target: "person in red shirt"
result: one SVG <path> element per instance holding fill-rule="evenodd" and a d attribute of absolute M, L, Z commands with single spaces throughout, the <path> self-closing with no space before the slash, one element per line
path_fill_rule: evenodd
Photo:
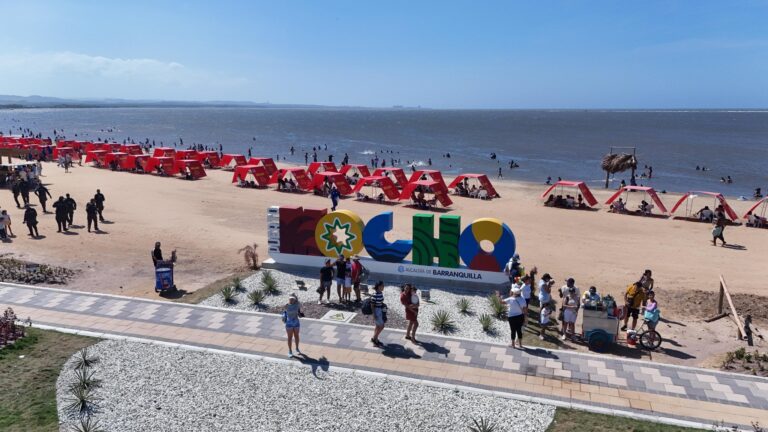
<path fill-rule="evenodd" d="M 361 303 L 361 295 L 360 286 L 363 269 L 363 267 L 360 261 L 360 256 L 356 255 L 352 257 L 351 272 L 351 276 L 353 287 L 356 297 L 356 302 Z"/>

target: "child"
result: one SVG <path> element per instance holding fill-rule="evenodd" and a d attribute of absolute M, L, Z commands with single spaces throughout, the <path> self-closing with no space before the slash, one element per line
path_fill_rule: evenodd
<path fill-rule="evenodd" d="M 552 302 L 547 302 L 549 303 L 542 304 L 540 314 L 540 323 L 541 331 L 540 329 L 539 339 L 544 341 L 545 337 L 545 332 L 548 327 L 550 327 L 551 323 L 550 317 L 553 311 L 554 311 Z"/>

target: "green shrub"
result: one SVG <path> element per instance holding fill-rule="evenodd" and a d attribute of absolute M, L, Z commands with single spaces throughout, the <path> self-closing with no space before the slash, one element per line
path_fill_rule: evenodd
<path fill-rule="evenodd" d="M 458 300 L 457 305 L 459 312 L 465 315 L 470 314 L 470 308 L 471 304 L 470 302 L 467 298 L 463 297 Z"/>
<path fill-rule="evenodd" d="M 496 431 L 496 425 L 489 420 L 482 416 L 479 420 L 472 417 L 472 424 L 467 427 L 472 432 L 492 432 Z"/>
<path fill-rule="evenodd" d="M 745 357 L 746 352 L 745 348 L 741 347 L 742 348 L 739 348 L 734 352 L 735 358 L 739 360 L 743 360 Z"/>
<path fill-rule="evenodd" d="M 256 306 L 260 305 L 266 296 L 264 292 L 260 290 L 254 290 L 248 294 L 248 298 L 252 305 Z"/>
<path fill-rule="evenodd" d="M 242 284 L 242 283 L 241 279 L 236 277 L 236 278 L 233 279 L 233 286 L 236 291 L 240 291 L 241 292 L 246 290 Z"/>
<path fill-rule="evenodd" d="M 70 389 L 70 401 L 68 405 L 66 405 L 66 409 L 71 411 L 80 416 L 84 416 L 89 415 L 93 411 L 95 398 L 93 397 L 91 389 L 78 386 Z"/>
<path fill-rule="evenodd" d="M 220 293 L 225 303 L 233 303 L 235 298 L 236 292 L 234 287 L 228 285 L 223 288 Z"/>
<path fill-rule="evenodd" d="M 261 287 L 262 291 L 266 294 L 275 295 L 279 293 L 278 283 L 269 270 L 263 270 L 261 278 Z"/>
<path fill-rule="evenodd" d="M 100 380 L 96 379 L 93 372 L 88 369 L 90 368 L 84 367 L 75 370 L 75 381 L 70 388 L 74 389 L 80 387 L 85 389 L 92 390 L 100 385 Z"/>
<path fill-rule="evenodd" d="M 490 309 L 493 316 L 499 319 L 503 319 L 505 312 L 506 314 L 506 309 L 504 304 L 502 300 L 498 295 L 493 294 L 488 297 Z"/>
<path fill-rule="evenodd" d="M 71 427 L 74 432 L 103 432 L 106 430 L 101 427 L 99 421 L 96 420 L 89 416 L 85 416 L 80 418 L 78 423 Z"/>
<path fill-rule="evenodd" d="M 74 362 L 74 368 L 77 369 L 88 368 L 92 366 L 98 362 L 98 358 L 90 354 L 87 347 L 85 347 L 78 351 L 76 358 Z"/>
<path fill-rule="evenodd" d="M 451 333 L 455 331 L 456 325 L 451 316 L 449 312 L 444 310 L 439 310 L 432 315 L 430 321 L 434 330 L 444 334 Z"/>
<path fill-rule="evenodd" d="M 493 318 L 491 315 L 487 314 L 483 314 L 479 317 L 479 321 L 481 325 L 484 332 L 489 333 L 493 331 Z"/>

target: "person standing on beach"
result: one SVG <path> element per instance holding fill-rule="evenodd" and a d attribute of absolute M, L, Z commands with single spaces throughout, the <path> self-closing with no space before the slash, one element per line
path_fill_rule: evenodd
<path fill-rule="evenodd" d="M 65 204 L 67 211 L 67 221 L 70 227 L 73 223 L 74 213 L 77 207 L 75 200 L 67 193 L 66 195 Z"/>
<path fill-rule="evenodd" d="M 383 281 L 378 281 L 374 287 L 374 294 L 371 298 L 372 315 L 374 320 L 374 333 L 371 341 L 375 346 L 379 347 L 383 345 L 379 338 L 379 336 L 385 327 L 386 319 L 386 307 L 383 294 L 384 285 Z"/>
<path fill-rule="evenodd" d="M 16 203 L 17 207 L 17 208 L 21 208 L 21 206 L 18 199 L 20 195 L 20 190 L 21 190 L 20 186 L 21 180 L 16 179 L 12 183 L 12 187 L 11 187 L 15 203 Z"/>
<path fill-rule="evenodd" d="M 712 231 L 712 240 L 713 246 L 716 246 L 718 238 L 722 241 L 722 246 L 725 246 L 726 244 L 723 234 L 725 227 L 724 218 L 717 218 L 715 226 Z"/>
<path fill-rule="evenodd" d="M 332 206 L 330 210 L 335 211 L 338 205 L 338 201 L 340 196 L 340 194 L 338 190 L 335 185 L 334 185 L 331 190 L 329 195 L 332 202 Z"/>
<path fill-rule="evenodd" d="M 95 199 L 91 199 L 86 205 L 85 209 L 87 217 L 87 224 L 88 232 L 91 232 L 91 227 L 93 223 L 95 231 L 100 231 L 98 225 L 98 221 L 97 217 L 98 213 L 97 205 Z"/>
<path fill-rule="evenodd" d="M 346 261 L 344 255 L 339 255 L 339 256 L 335 263 L 336 269 L 335 273 L 337 286 L 337 292 L 339 299 L 340 304 L 343 300 L 342 293 L 342 289 L 344 285 L 346 277 Z"/>
<path fill-rule="evenodd" d="M 502 169 L 500 166 L 498 169 L 498 178 L 501 179 L 503 178 Z"/>
<path fill-rule="evenodd" d="M 302 355 L 302 354 L 299 348 L 300 338 L 299 334 L 300 330 L 300 317 L 302 316 L 301 307 L 295 292 L 289 296 L 289 300 L 284 309 L 282 318 L 286 328 L 288 348 L 288 357 L 293 359 L 294 355 L 292 348 L 292 340 L 294 341 L 297 355 Z"/>
<path fill-rule="evenodd" d="M 67 216 L 68 214 L 67 205 L 63 196 L 60 196 L 56 202 L 53 205 L 55 213 L 55 217 L 58 227 L 57 232 L 68 231 L 67 224 Z"/>
<path fill-rule="evenodd" d="M 37 213 L 35 209 L 28 205 L 27 205 L 25 210 L 23 223 L 27 225 L 29 231 L 29 235 L 34 238 L 40 237 L 37 226 L 38 224 L 37 217 Z"/>
<path fill-rule="evenodd" d="M 625 293 L 624 299 L 625 301 L 625 310 L 624 323 L 621 329 L 622 331 L 626 331 L 629 318 L 632 315 L 632 331 L 636 328 L 637 321 L 639 314 L 641 305 L 646 301 L 646 296 L 640 281 L 639 281 L 629 285 Z"/>
<path fill-rule="evenodd" d="M 52 196 L 47 188 L 41 183 L 40 183 L 36 191 L 38 198 L 44 213 L 48 213 L 47 208 L 46 210 L 46 205 L 48 198 L 52 198 Z"/>
<path fill-rule="evenodd" d="M 405 318 L 408 322 L 405 339 L 410 340 L 414 343 L 418 343 L 415 334 L 419 325 L 418 321 L 419 299 L 417 292 L 416 287 L 410 284 L 405 284 L 403 292 L 401 293 L 400 300 L 405 309 Z"/>
<path fill-rule="evenodd" d="M 105 196 L 101 193 L 100 189 L 97 189 L 95 196 L 94 194 L 94 199 L 96 207 L 98 214 L 99 221 L 104 222 L 103 213 L 104 208 Z"/>
<path fill-rule="evenodd" d="M 327 301 L 330 302 L 331 291 L 333 282 L 334 274 L 334 268 L 332 263 L 330 259 L 326 259 L 325 264 L 320 270 L 320 280 L 319 297 L 318 304 L 322 304 L 323 293 L 326 293 L 327 297 Z"/>

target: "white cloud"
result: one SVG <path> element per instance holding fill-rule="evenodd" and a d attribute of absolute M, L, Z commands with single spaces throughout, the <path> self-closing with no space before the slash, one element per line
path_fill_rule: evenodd
<path fill-rule="evenodd" d="M 71 97 L 112 97 L 166 99 L 170 98 L 191 99 L 231 97 L 238 94 L 249 81 L 245 79 L 225 76 L 215 72 L 191 68 L 179 63 L 146 58 L 115 58 L 70 52 L 6 54 L 0 55 L 0 93 L 52 95 Z"/>

